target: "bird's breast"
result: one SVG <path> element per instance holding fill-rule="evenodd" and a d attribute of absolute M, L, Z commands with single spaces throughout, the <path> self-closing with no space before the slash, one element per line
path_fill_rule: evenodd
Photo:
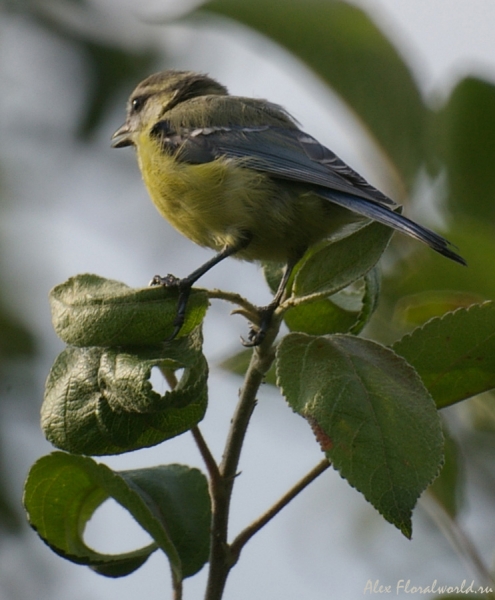
<path fill-rule="evenodd" d="M 227 244 L 235 243 L 238 238 L 255 227 L 255 206 L 263 201 L 270 183 L 268 178 L 249 169 L 244 168 L 234 161 L 220 158 L 213 161 L 200 164 L 191 164 L 179 161 L 172 155 L 164 153 L 155 141 L 143 137 L 137 145 L 138 160 L 144 181 L 152 200 L 160 213 L 179 231 L 197 244 L 219 250 Z"/>
<path fill-rule="evenodd" d="M 244 160 L 221 158 L 199 164 L 191 164 L 177 160 L 174 156 L 163 152 L 159 144 L 148 137 L 142 136 L 136 144 L 139 164 L 146 186 L 153 201 L 159 211 L 177 230 L 197 244 L 219 250 L 228 245 L 234 245 L 248 236 L 252 242 L 236 256 L 248 260 L 265 260 L 286 261 L 289 257 L 298 255 L 310 246 L 341 227 L 346 222 L 354 220 L 355 215 L 313 194 L 310 187 L 272 178 L 268 175 L 249 167 L 249 163 Z"/>

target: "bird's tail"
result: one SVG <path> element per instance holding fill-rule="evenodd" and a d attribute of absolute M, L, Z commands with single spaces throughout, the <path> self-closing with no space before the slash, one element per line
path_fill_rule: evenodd
<path fill-rule="evenodd" d="M 451 249 L 452 245 L 450 242 L 438 234 L 418 224 L 404 216 L 378 203 L 342 192 L 320 188 L 317 192 L 318 195 L 340 206 L 344 207 L 353 212 L 374 220 L 412 237 L 425 243 L 434 250 L 450 259 L 463 265 L 467 264 L 465 260 L 458 254 Z"/>

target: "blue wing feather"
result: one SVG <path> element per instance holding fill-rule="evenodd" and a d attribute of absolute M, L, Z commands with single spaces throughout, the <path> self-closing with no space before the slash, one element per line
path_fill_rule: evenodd
<path fill-rule="evenodd" d="M 272 177 L 306 184 L 313 193 L 327 200 L 365 217 L 379 222 L 425 243 L 441 254 L 461 264 L 466 264 L 463 258 L 451 249 L 451 244 L 446 239 L 395 211 L 397 204 L 370 184 L 332 152 L 312 137 L 296 128 L 285 128 L 266 125 L 247 127 L 238 126 L 172 130 L 168 121 L 159 121 L 151 133 L 160 139 L 163 151 L 174 154 L 178 160 L 194 164 L 200 164 L 222 158 L 243 160 L 249 168 L 262 172 Z"/>

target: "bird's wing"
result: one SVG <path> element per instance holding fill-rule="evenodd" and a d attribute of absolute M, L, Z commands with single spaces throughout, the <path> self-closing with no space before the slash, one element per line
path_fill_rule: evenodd
<path fill-rule="evenodd" d="M 376 189 L 332 152 L 312 137 L 296 128 L 283 128 L 266 125 L 246 127 L 210 127 L 173 131 L 168 121 L 160 121 L 153 127 L 152 134 L 160 137 L 163 148 L 173 152 L 178 160 L 197 164 L 223 157 L 245 161 L 250 168 L 264 172 L 274 177 L 320 186 L 330 189 L 348 193 L 389 206 L 395 206 L 394 202 Z"/>
<path fill-rule="evenodd" d="M 310 185 L 314 193 L 353 212 L 382 223 L 429 245 L 432 249 L 457 262 L 465 264 L 464 259 L 451 249 L 451 244 L 445 238 L 392 210 L 398 205 L 372 186 L 333 153 L 310 136 L 295 128 L 283 128 L 265 125 L 256 127 L 211 127 L 174 131 L 168 121 L 159 121 L 151 132 L 160 139 L 163 150 L 171 153 L 180 161 L 196 164 L 206 163 L 219 158 L 233 159 L 245 162 L 248 167 L 266 173 L 273 177 Z"/>

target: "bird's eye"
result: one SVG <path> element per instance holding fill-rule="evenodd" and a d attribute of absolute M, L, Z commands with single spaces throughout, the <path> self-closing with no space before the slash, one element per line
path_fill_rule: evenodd
<path fill-rule="evenodd" d="M 131 101 L 131 112 L 134 113 L 138 113 L 141 111 L 145 104 L 149 96 L 146 96 L 142 95 L 144 96 L 139 96 L 135 98 Z"/>

